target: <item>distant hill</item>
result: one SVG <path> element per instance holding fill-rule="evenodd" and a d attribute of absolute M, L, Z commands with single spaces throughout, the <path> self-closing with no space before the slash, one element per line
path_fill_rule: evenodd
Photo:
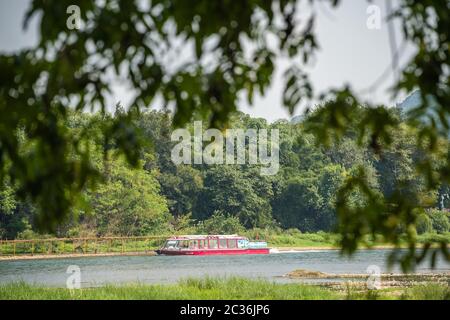
<path fill-rule="evenodd" d="M 410 116 L 413 111 L 422 104 L 422 99 L 420 90 L 416 90 L 408 96 L 400 103 L 395 107 L 399 108 L 404 117 Z M 442 131 L 446 130 L 440 125 L 440 120 L 436 110 L 437 106 L 436 100 L 432 96 L 426 98 L 427 109 L 424 115 L 423 115 L 418 119 L 423 123 L 428 125 L 431 123 L 429 119 L 434 118 L 438 124 L 438 128 Z M 448 115 L 447 122 L 450 123 L 450 118 Z M 446 134 L 450 137 L 450 131 Z"/>
<path fill-rule="evenodd" d="M 290 123 L 293 124 L 297 124 L 303 122 L 303 121 L 305 117 L 304 115 L 297 115 L 299 116 L 295 116 L 291 118 Z"/>
<path fill-rule="evenodd" d="M 421 105 L 422 101 L 421 95 L 419 90 L 416 90 L 408 96 L 400 103 L 396 106 L 403 111 L 402 112 L 406 113 Z"/>

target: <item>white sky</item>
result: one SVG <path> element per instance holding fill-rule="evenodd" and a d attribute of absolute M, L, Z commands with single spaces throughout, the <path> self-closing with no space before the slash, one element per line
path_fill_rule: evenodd
<path fill-rule="evenodd" d="M 321 92 L 330 87 L 339 88 L 346 84 L 350 84 L 357 92 L 361 92 L 360 97 L 373 103 L 383 103 L 389 105 L 393 105 L 404 97 L 393 100 L 388 89 L 393 84 L 393 72 L 389 72 L 389 76 L 374 90 L 362 94 L 362 90 L 369 87 L 391 66 L 391 53 L 389 45 L 388 26 L 384 19 L 387 14 L 383 0 L 375 0 L 370 3 L 366 1 L 356 1 L 344 0 L 337 9 L 332 9 L 326 4 L 317 5 L 316 30 L 317 39 L 321 48 L 316 57 L 315 63 L 308 68 L 316 93 Z M 26 33 L 22 29 L 23 16 L 31 0 L 0 0 L 0 51 L 11 51 L 34 45 L 37 41 L 38 33 L 36 21 L 31 24 Z M 282 98 L 283 84 L 281 80 L 284 69 L 288 66 L 286 60 L 278 59 L 276 63 L 276 72 L 272 87 L 266 93 L 264 97 L 254 97 L 253 105 L 249 106 L 243 98 L 239 109 L 255 117 L 261 117 L 271 121 L 281 118 L 290 118 L 289 114 L 282 106 Z M 366 11 L 370 4 L 378 5 L 381 10 L 382 20 L 381 29 L 369 29 L 366 25 L 369 15 Z M 120 100 L 126 105 L 130 98 L 129 89 L 119 86 L 114 86 L 115 100 Z M 408 60 L 414 52 L 409 46 L 400 54 L 400 65 Z M 397 47 L 400 47 L 401 39 L 400 29 L 396 26 L 396 33 Z M 303 107 L 296 109 L 295 114 L 301 114 Z"/>

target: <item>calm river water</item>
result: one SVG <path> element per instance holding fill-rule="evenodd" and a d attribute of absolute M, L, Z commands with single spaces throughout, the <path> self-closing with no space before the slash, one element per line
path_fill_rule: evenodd
<path fill-rule="evenodd" d="M 64 287 L 68 276 L 66 272 L 69 266 L 76 265 L 81 269 L 81 279 L 83 287 L 97 286 L 108 283 L 114 284 L 131 282 L 152 283 L 173 283 L 180 279 L 189 277 L 216 276 L 226 276 L 235 275 L 253 278 L 263 278 L 276 281 L 298 281 L 280 277 L 285 274 L 296 269 L 305 269 L 331 273 L 365 273 L 368 265 L 378 265 L 383 272 L 391 271 L 395 273 L 398 269 L 388 270 L 385 263 L 388 250 L 362 250 L 350 259 L 341 257 L 337 251 L 326 251 L 313 251 L 276 253 L 267 255 L 210 256 L 131 256 L 93 257 L 62 259 L 29 260 L 13 261 L 0 261 L 0 283 L 23 281 L 30 283 L 52 286 Z M 435 272 L 450 271 L 450 265 L 440 259 L 435 269 L 431 271 L 429 263 L 424 263 L 417 268 L 416 272 Z"/>

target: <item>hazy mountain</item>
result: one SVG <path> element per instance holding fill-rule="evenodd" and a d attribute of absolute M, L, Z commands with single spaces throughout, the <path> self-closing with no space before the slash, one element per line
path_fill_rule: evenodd
<path fill-rule="evenodd" d="M 408 112 L 421 105 L 422 101 L 421 95 L 419 90 L 417 90 L 413 92 L 408 96 L 400 103 L 396 106 L 399 108 L 404 112 Z"/>
<path fill-rule="evenodd" d="M 305 116 L 303 115 L 298 115 L 293 117 L 292 117 L 290 121 L 291 124 L 296 124 L 300 123 L 304 120 Z"/>
<path fill-rule="evenodd" d="M 408 96 L 400 103 L 396 107 L 400 109 L 404 117 L 409 117 L 413 115 L 414 110 L 422 104 L 422 99 L 420 90 L 416 90 Z M 437 112 L 437 103 L 434 97 L 430 96 L 426 98 L 426 102 L 427 108 L 424 115 L 420 116 L 419 119 L 421 122 L 427 125 L 431 124 L 431 118 L 434 118 L 437 124 L 437 128 L 442 132 L 447 131 L 442 126 L 440 122 L 441 121 Z M 447 122 L 450 123 L 450 117 L 447 115 Z M 448 136 L 450 137 L 450 132 L 447 132 Z"/>

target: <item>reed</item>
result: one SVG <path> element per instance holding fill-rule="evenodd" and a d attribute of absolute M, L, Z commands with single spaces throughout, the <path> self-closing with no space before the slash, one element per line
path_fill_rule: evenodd
<path fill-rule="evenodd" d="M 301 299 L 336 299 L 340 297 L 337 293 L 324 288 L 313 286 L 294 284 L 279 284 L 264 280 L 252 280 L 235 277 L 228 278 L 212 278 L 196 279 L 190 278 L 182 280 L 175 284 L 159 285 L 135 284 L 119 285 L 108 285 L 100 287 L 75 290 L 71 290 L 63 288 L 51 288 L 26 284 L 22 282 L 0 285 L 0 299 L 30 299 L 49 300 L 86 299 L 90 300 L 117 299 L 144 299 L 155 300 L 188 299 L 203 300 L 208 299 L 212 300 L 219 299 Z"/>
<path fill-rule="evenodd" d="M 71 290 L 63 288 L 52 288 L 27 284 L 23 282 L 19 282 L 0 285 L 0 300 L 73 300 L 155 300 L 231 300 L 235 299 L 282 300 L 286 299 L 295 300 L 302 300 L 369 299 L 379 300 L 394 299 L 415 300 L 419 299 L 450 300 L 450 289 L 446 285 L 430 283 L 409 288 L 403 288 L 380 290 L 358 290 L 349 286 L 347 290 L 339 291 L 324 287 L 301 284 L 282 284 L 264 280 L 254 280 L 237 277 L 218 278 L 208 277 L 202 279 L 190 278 L 184 279 L 175 284 L 162 285 L 158 284 L 151 285 L 139 283 L 120 285 L 107 285 L 99 287 L 76 290 Z"/>

